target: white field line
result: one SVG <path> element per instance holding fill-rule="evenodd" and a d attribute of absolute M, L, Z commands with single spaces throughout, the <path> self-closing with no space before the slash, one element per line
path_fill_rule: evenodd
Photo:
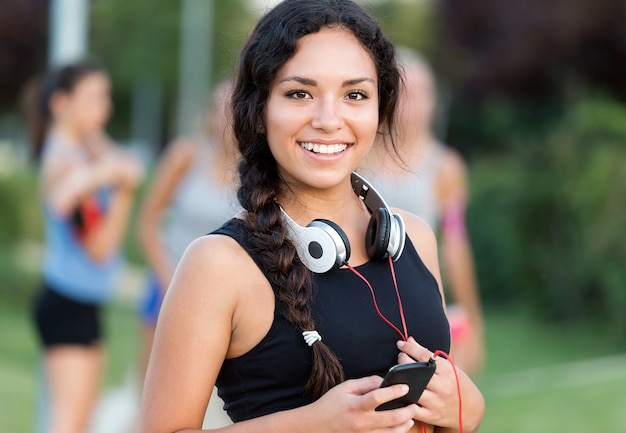
<path fill-rule="evenodd" d="M 626 354 L 621 354 L 581 361 L 571 362 L 545 367 L 535 368 L 519 372 L 507 373 L 484 377 L 478 382 L 487 399 L 501 399 L 534 394 L 548 390 L 562 389 L 597 384 L 617 380 L 626 379 Z"/>

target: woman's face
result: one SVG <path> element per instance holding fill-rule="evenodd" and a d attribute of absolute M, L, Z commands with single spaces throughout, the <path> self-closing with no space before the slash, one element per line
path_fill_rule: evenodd
<path fill-rule="evenodd" d="M 110 94 L 110 81 L 106 73 L 94 72 L 86 75 L 78 81 L 71 92 L 62 95 L 57 108 L 58 118 L 70 125 L 82 134 L 90 134 L 104 128 L 110 116 L 112 109 L 112 104 Z"/>
<path fill-rule="evenodd" d="M 341 28 L 325 28 L 320 31 L 303 37 L 299 40 L 296 53 L 278 72 L 270 91 L 265 113 L 265 131 L 270 148 L 283 177 L 292 187 L 298 185 L 323 189 L 338 185 L 357 167 L 367 154 L 375 139 L 379 123 L 378 112 L 379 105 L 377 71 L 369 54 L 349 31 Z"/>

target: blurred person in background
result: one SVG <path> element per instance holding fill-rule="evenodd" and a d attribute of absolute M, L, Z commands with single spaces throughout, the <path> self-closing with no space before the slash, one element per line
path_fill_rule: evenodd
<path fill-rule="evenodd" d="M 104 131 L 112 111 L 110 78 L 100 66 L 84 62 L 60 67 L 46 74 L 36 89 L 31 89 L 28 111 L 33 155 L 39 163 L 41 200 L 45 227 L 45 253 L 42 273 L 43 285 L 34 303 L 34 320 L 39 342 L 42 346 L 47 408 L 47 419 L 40 421 L 48 433 L 84 433 L 88 427 L 98 395 L 105 362 L 101 313 L 103 305 L 112 298 L 123 263 L 121 250 L 136 189 L 141 181 L 143 173 L 142 167 L 132 155 L 111 141 Z"/>
<path fill-rule="evenodd" d="M 140 306 L 142 330 L 141 383 L 144 377 L 152 346 L 157 319 L 163 298 L 171 280 L 175 268 L 188 244 L 193 240 L 216 229 L 239 209 L 235 194 L 237 151 L 232 132 L 228 103 L 232 83 L 228 79 L 217 86 L 211 99 L 208 111 L 202 123 L 206 128 L 194 136 L 178 138 L 168 145 L 165 153 L 157 167 L 141 206 L 138 221 L 139 240 L 148 263 L 148 273 Z M 227 417 L 219 406 L 207 414 L 218 419 L 213 421 L 226 421 Z"/>
<path fill-rule="evenodd" d="M 396 154 L 391 154 L 382 146 L 375 146 L 368 160 L 372 181 L 389 205 L 403 208 L 421 217 L 437 232 L 440 238 L 444 287 L 449 287 L 452 303 L 446 306 L 451 329 L 453 359 L 467 374 L 477 375 L 484 369 L 485 357 L 482 315 L 471 247 L 465 224 L 465 212 L 468 199 L 468 183 L 465 163 L 461 155 L 455 150 L 438 140 L 433 132 L 433 120 L 436 109 L 436 83 L 430 65 L 414 51 L 403 47 L 398 50 L 403 72 L 404 85 L 399 104 L 399 127 L 401 136 Z"/>

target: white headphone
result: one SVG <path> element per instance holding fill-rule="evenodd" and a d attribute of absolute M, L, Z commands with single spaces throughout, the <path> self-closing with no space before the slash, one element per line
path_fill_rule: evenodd
<path fill-rule="evenodd" d="M 315 219 L 305 227 L 299 225 L 281 208 L 283 218 L 289 237 L 295 245 L 299 258 L 307 268 L 316 273 L 325 273 L 335 266 L 339 267 L 347 264 L 350 254 L 350 245 L 347 235 L 336 223 L 325 219 Z M 366 250 L 370 258 L 379 260 L 391 257 L 395 262 L 400 256 L 405 246 L 405 228 L 404 223 L 400 215 L 392 213 L 380 194 L 364 179 L 354 171 L 351 176 L 352 187 L 356 195 L 361 199 L 372 216 L 369 223 L 366 235 Z"/>

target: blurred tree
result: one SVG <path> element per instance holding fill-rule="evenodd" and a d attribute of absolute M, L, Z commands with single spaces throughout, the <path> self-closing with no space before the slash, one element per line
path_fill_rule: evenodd
<path fill-rule="evenodd" d="M 437 3 L 436 23 L 438 23 L 435 54 L 437 69 L 455 85 L 455 98 L 452 129 L 453 141 L 464 144 L 467 151 L 482 147 L 497 148 L 507 141 L 507 137 L 519 133 L 533 133 L 542 135 L 552 126 L 552 122 L 562 114 L 565 107 L 579 100 L 592 89 L 602 89 L 620 99 L 626 101 L 626 32 L 626 2 L 622 0 L 513 0 L 504 2 L 496 0 L 442 0 Z M 509 122 L 499 131 L 504 134 L 494 134 L 492 125 L 502 121 L 505 116 Z M 494 111 L 489 105 L 495 102 L 500 108 Z"/>
<path fill-rule="evenodd" d="M 0 63 L 0 114 L 14 109 L 18 101 L 20 91 L 26 82 L 37 72 L 46 66 L 48 13 L 48 0 L 0 0 Z"/>
<path fill-rule="evenodd" d="M 564 115 L 541 142 L 514 136 L 515 144 L 505 155 L 481 155 L 472 166 L 472 200 L 468 215 L 482 296 L 487 303 L 524 305 L 546 318 L 571 321 L 595 319 L 611 325 L 626 341 L 626 273 L 623 265 L 626 260 L 626 231 L 624 225 L 626 186 L 626 107 L 607 97 L 591 96 L 566 108 Z"/>
<path fill-rule="evenodd" d="M 439 59 L 446 73 L 461 76 L 467 91 L 477 98 L 498 90 L 519 97 L 544 97 L 551 94 L 567 92 L 569 85 L 593 85 L 602 87 L 626 101 L 626 83 L 623 77 L 626 73 L 626 26 L 626 3 L 622 0 L 515 0 L 504 2 L 496 0 L 442 0 L 438 3 L 441 21 Z M 448 55 L 448 49 L 462 56 L 462 62 L 455 56 Z"/>
<path fill-rule="evenodd" d="M 169 137 L 172 133 L 178 78 L 180 30 L 180 3 L 169 0 L 136 0 L 131 2 L 124 0 L 95 0 L 92 7 L 92 32 L 91 52 L 104 63 L 111 73 L 114 84 L 114 96 L 117 114 L 112 125 L 113 132 L 119 137 L 126 137 L 129 133 L 130 101 L 134 85 L 139 81 L 146 80 L 158 83 L 162 92 L 165 111 L 165 118 L 161 125 L 164 136 Z M 248 9 L 246 0 L 213 0 L 215 4 L 215 16 L 213 20 L 214 61 L 212 75 L 206 80 L 218 81 L 231 72 L 235 54 L 246 36 L 254 19 L 254 14 Z"/>
<path fill-rule="evenodd" d="M 426 56 L 431 56 L 434 45 L 433 41 L 435 24 L 433 20 L 433 12 L 434 14 L 433 2 L 425 0 L 416 1 L 396 0 L 389 0 L 373 4 L 370 9 L 380 22 L 383 30 L 393 41 L 396 44 L 412 48 L 422 53 Z"/>

